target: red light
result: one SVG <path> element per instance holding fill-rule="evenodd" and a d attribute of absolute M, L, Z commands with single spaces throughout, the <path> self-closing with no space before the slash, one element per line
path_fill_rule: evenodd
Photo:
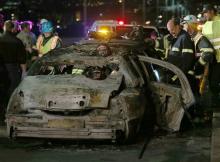
<path fill-rule="evenodd" d="M 118 21 L 119 25 L 124 25 L 124 21 L 119 21 L 119 23 Z"/>

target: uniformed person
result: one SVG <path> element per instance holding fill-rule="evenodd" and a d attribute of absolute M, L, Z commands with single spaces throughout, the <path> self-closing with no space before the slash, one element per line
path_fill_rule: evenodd
<path fill-rule="evenodd" d="M 42 34 L 38 37 L 36 44 L 36 48 L 38 52 L 40 57 L 52 50 L 56 48 L 57 48 L 61 47 L 62 43 L 61 45 L 61 39 L 55 34 L 54 33 L 54 29 L 52 23 L 49 21 L 42 23 L 41 30 Z"/>
<path fill-rule="evenodd" d="M 206 77 L 208 78 L 209 69 L 209 65 L 212 64 L 214 57 L 215 51 L 210 41 L 200 32 L 198 27 L 199 23 L 194 15 L 186 15 L 188 16 L 184 17 L 183 22 L 184 30 L 185 30 L 189 33 L 193 40 L 195 48 L 195 52 L 196 62 L 194 68 L 194 74 L 198 80 L 199 79 L 201 81 L 198 87 L 200 89 L 198 89 L 201 95 L 202 94 L 204 93 L 204 87 L 206 83 L 205 83 Z"/>
<path fill-rule="evenodd" d="M 191 83 L 193 82 L 191 77 L 189 74 L 190 70 L 192 70 L 195 61 L 194 50 L 194 46 L 192 41 L 191 40 L 190 36 L 187 32 L 183 30 L 180 24 L 180 19 L 176 18 L 173 18 L 169 20 L 167 24 L 167 28 L 170 33 L 173 37 L 173 40 L 171 46 L 171 51 L 170 49 L 167 57 L 167 61 L 175 65 L 183 71 L 186 75 Z M 177 80 L 177 76 L 175 75 L 171 78 L 173 82 L 176 82 Z"/>
<path fill-rule="evenodd" d="M 217 99 L 219 96 L 220 88 L 220 47 L 220 32 L 219 28 L 220 24 L 220 17 L 217 13 L 217 10 L 211 5 L 205 5 L 202 12 L 207 21 L 206 22 L 203 26 L 202 31 L 202 32 L 210 41 L 214 47 L 214 48 L 216 51 L 215 57 L 216 59 L 216 63 L 213 63 L 213 66 L 209 68 L 211 68 L 212 69 L 210 75 L 210 88 L 212 92 L 214 97 L 218 97 L 216 99 L 219 100 L 219 99 Z"/>

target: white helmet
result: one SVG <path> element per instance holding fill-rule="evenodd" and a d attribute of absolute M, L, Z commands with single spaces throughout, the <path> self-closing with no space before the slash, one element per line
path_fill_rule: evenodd
<path fill-rule="evenodd" d="M 198 23 L 198 21 L 196 17 L 197 16 L 192 15 L 188 15 L 184 17 L 182 23 L 182 24 L 187 23 Z"/>
<path fill-rule="evenodd" d="M 48 22 L 48 20 L 43 18 L 43 19 L 40 20 L 40 24 L 43 24 L 44 22 Z"/>

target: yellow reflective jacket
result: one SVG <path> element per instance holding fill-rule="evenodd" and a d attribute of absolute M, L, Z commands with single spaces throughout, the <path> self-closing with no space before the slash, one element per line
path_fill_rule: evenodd
<path fill-rule="evenodd" d="M 57 36 L 56 35 L 50 38 L 47 43 L 43 45 L 43 41 L 44 37 L 41 35 L 40 35 L 37 40 L 36 47 L 38 51 L 40 56 L 41 56 L 47 53 L 51 50 L 56 48 L 57 45 L 60 40 L 61 39 Z"/>
<path fill-rule="evenodd" d="M 209 39 L 213 46 L 216 51 L 216 58 L 217 62 L 219 62 L 220 64 L 220 29 L 219 31 L 220 23 L 220 16 L 218 15 L 213 18 L 213 21 L 207 21 L 204 25 L 202 31 L 203 34 Z"/>

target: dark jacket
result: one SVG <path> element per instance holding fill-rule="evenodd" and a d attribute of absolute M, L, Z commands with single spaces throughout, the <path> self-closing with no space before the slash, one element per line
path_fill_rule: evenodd
<path fill-rule="evenodd" d="M 195 75 L 199 75 L 203 74 L 204 70 L 204 65 L 207 65 L 207 63 L 213 63 L 213 61 L 216 62 L 215 57 L 215 50 L 210 41 L 204 36 L 200 33 L 197 33 L 193 38 L 195 46 L 196 57 L 196 61 L 194 69 L 195 73 Z"/>
<path fill-rule="evenodd" d="M 8 32 L 4 32 L 0 37 L 0 59 L 1 63 L 6 64 L 25 64 L 26 62 L 26 55 L 25 48 L 22 42 L 14 35 Z"/>
<path fill-rule="evenodd" d="M 189 70 L 193 69 L 194 61 L 195 63 L 194 47 L 193 43 L 191 40 L 190 36 L 186 31 L 182 30 L 181 30 L 179 34 L 172 43 L 171 45 L 171 49 L 168 54 L 167 61 L 175 65 L 181 69 L 185 74 L 187 74 Z"/>

